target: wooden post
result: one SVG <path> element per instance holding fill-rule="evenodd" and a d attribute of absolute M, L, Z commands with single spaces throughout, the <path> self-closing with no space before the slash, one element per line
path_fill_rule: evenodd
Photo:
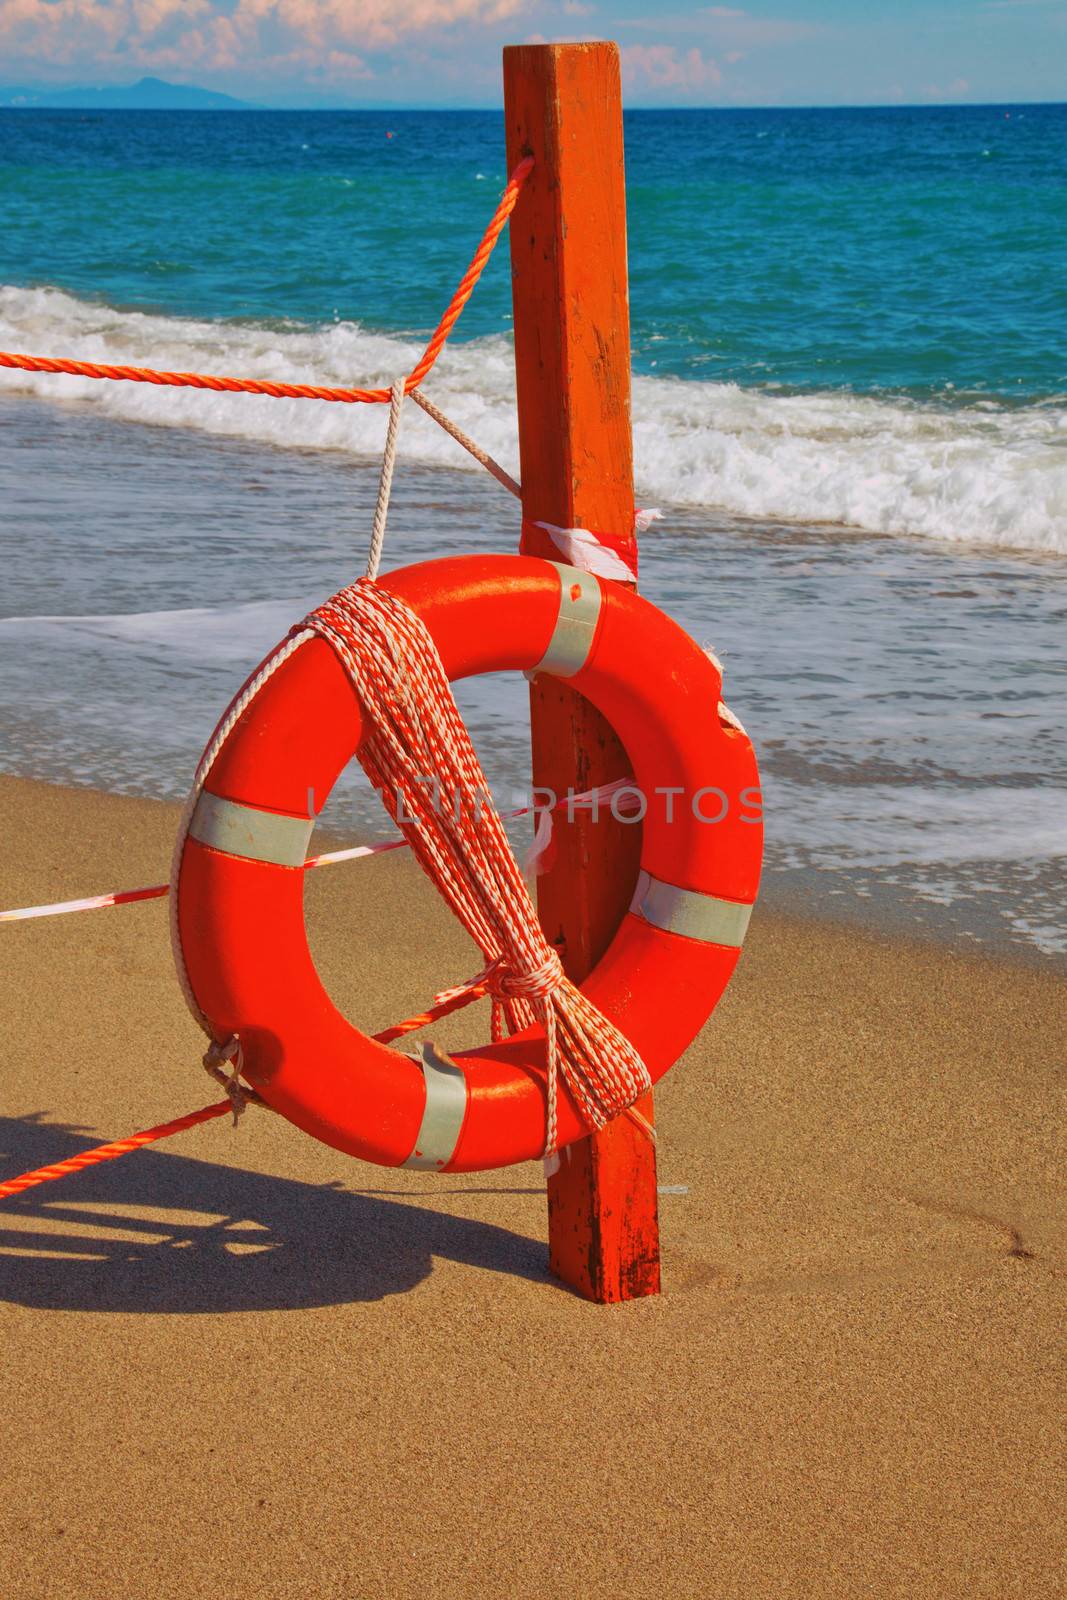
<path fill-rule="evenodd" d="M 630 354 L 620 70 L 617 45 L 606 43 L 509 47 L 503 51 L 508 167 L 532 153 L 536 164 L 520 195 L 510 227 L 525 552 L 560 559 L 549 535 L 530 526 L 541 519 L 562 527 L 586 527 L 632 538 L 634 510 L 630 410 Z M 550 1261 L 552 1271 L 587 1298 L 606 1303 L 656 1293 L 660 1286 L 655 1147 L 631 1119 L 623 1118 L 563 1151 L 560 1169 L 548 1182 Z M 540 916 L 549 938 L 561 944 L 569 976 L 583 979 L 605 950 L 629 904 L 638 871 L 641 826 L 617 821 L 602 807 L 599 817 L 580 810 L 557 815 L 557 860 L 537 885 Z M 543 677 L 530 686 L 534 782 L 564 797 L 628 774 L 627 758 L 609 726 L 587 701 L 559 681 Z M 650 1095 L 637 1107 L 651 1124 Z"/>

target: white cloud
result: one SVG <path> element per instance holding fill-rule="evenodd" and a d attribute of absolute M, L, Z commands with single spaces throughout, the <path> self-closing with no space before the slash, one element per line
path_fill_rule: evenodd
<path fill-rule="evenodd" d="M 628 86 L 653 89 L 702 90 L 718 87 L 722 81 L 722 73 L 717 63 L 695 47 L 685 51 L 666 44 L 626 46 L 621 52 L 623 81 Z"/>
<path fill-rule="evenodd" d="M 263 79 L 311 71 L 317 78 L 337 81 L 369 75 L 363 52 L 389 48 L 407 37 L 460 24 L 487 25 L 516 14 L 524 0 L 378 0 L 240 0 L 224 9 L 218 0 L 0 0 L 0 45 L 8 71 L 14 64 L 41 70 L 79 68 L 103 79 L 132 70 L 208 74 L 253 68 Z"/>

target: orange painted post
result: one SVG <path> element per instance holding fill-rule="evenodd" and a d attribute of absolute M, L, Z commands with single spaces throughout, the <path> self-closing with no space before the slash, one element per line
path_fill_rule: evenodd
<path fill-rule="evenodd" d="M 509 47 L 503 51 L 508 167 L 530 153 L 537 162 L 516 204 L 510 231 L 525 552 L 560 559 L 558 549 L 535 522 L 589 528 L 632 539 L 634 511 L 630 409 L 630 352 L 620 71 L 617 45 L 606 43 Z M 603 1303 L 657 1293 L 660 1286 L 655 1147 L 648 1135 L 626 1117 L 564 1151 L 559 1172 L 548 1183 L 550 1260 L 552 1271 L 586 1297 Z M 539 914 L 549 937 L 561 943 L 568 975 L 580 981 L 599 959 L 628 907 L 638 872 L 640 824 L 620 822 L 603 806 L 598 817 L 581 810 L 557 814 L 555 864 L 538 881 Z M 609 726 L 586 700 L 558 680 L 540 678 L 530 687 L 534 783 L 564 797 L 628 774 L 627 758 Z M 651 1124 L 650 1095 L 637 1107 Z"/>

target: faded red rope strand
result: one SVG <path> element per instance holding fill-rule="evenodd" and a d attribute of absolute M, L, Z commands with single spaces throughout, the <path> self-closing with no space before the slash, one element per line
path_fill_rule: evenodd
<path fill-rule="evenodd" d="M 47 374 L 63 374 L 100 380 L 123 381 L 283 398 L 344 403 L 388 403 L 390 388 L 361 389 L 337 388 L 146 368 L 4 352 L 0 352 L 0 367 Z M 478 248 L 416 366 L 405 379 L 405 394 L 410 393 L 430 372 L 469 299 L 511 213 L 535 161 L 527 156 L 513 171 Z"/>
<path fill-rule="evenodd" d="M 119 1158 L 152 1143 L 165 1139 L 233 1111 L 233 1101 L 229 1098 L 122 1139 L 95 1147 L 59 1162 L 26 1172 L 0 1184 L 0 1201 L 47 1182 L 56 1180 L 95 1165 Z M 373 1036 L 380 1043 L 387 1044 L 454 1012 L 480 998 L 487 992 L 487 984 L 479 984 L 447 995 L 423 1012 L 391 1026 Z"/>
<path fill-rule="evenodd" d="M 222 1101 L 122 1139 L 98 1146 L 57 1163 L 29 1171 L 0 1184 L 0 1199 L 5 1199 L 37 1185 L 52 1181 L 94 1165 L 118 1158 L 144 1146 L 173 1135 L 199 1124 L 233 1111 L 232 1101 L 228 1098 Z"/>

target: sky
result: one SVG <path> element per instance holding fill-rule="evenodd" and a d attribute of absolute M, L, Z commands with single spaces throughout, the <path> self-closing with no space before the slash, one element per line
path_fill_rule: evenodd
<path fill-rule="evenodd" d="M 615 39 L 621 47 L 626 102 L 635 105 L 828 105 L 1067 100 L 1067 0 L 751 0 L 747 5 L 688 3 L 683 0 L 0 0 L 0 83 L 38 87 L 129 83 L 146 74 L 209 88 L 268 105 L 495 105 L 500 103 L 500 49 L 506 43 L 592 38 Z"/>

